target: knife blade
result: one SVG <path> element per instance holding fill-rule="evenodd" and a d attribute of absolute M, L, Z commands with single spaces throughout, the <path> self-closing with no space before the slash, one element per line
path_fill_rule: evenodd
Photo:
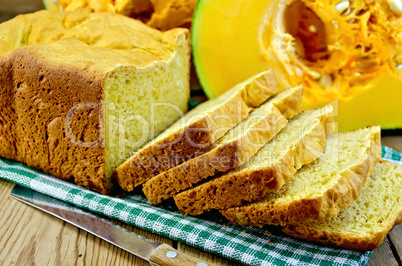
<path fill-rule="evenodd" d="M 152 241 L 125 229 L 89 211 L 84 210 L 51 197 L 17 185 L 11 190 L 11 197 L 43 211 L 67 222 L 133 254 L 153 264 L 165 266 L 192 265 L 203 266 L 214 265 L 203 261 L 180 252 L 169 245 L 160 243 L 156 241 Z"/>

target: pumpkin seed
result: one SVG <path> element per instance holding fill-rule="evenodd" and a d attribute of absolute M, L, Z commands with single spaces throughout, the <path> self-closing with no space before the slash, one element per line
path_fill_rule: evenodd
<path fill-rule="evenodd" d="M 388 0 L 389 5 L 391 9 L 394 13 L 398 15 L 402 15 L 402 1 L 400 0 Z"/>
<path fill-rule="evenodd" d="M 350 4 L 350 2 L 346 0 L 344 1 L 342 1 L 336 4 L 334 8 L 335 8 L 336 11 L 341 13 L 345 11 L 345 10 L 349 8 Z"/>
<path fill-rule="evenodd" d="M 332 78 L 328 75 L 325 74 L 324 76 L 323 74 L 320 80 L 321 85 L 325 88 L 327 88 L 331 86 L 332 84 Z"/>
<path fill-rule="evenodd" d="M 302 77 L 304 75 L 304 71 L 300 68 L 296 66 L 295 69 L 297 76 Z"/>

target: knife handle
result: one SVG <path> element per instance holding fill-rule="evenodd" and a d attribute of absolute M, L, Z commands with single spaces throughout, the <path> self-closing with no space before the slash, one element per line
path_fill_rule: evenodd
<path fill-rule="evenodd" d="M 204 261 L 185 254 L 181 252 L 166 244 L 162 244 L 155 249 L 150 255 L 150 260 L 163 266 L 177 266 L 181 265 L 198 266 L 210 266 L 217 265 L 212 263 L 208 263 Z"/>

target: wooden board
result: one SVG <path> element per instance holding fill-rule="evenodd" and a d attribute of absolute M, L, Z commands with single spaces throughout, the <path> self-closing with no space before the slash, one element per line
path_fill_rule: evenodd
<path fill-rule="evenodd" d="M 392 245 L 391 248 L 392 248 L 394 252 L 394 257 L 395 255 L 397 262 L 398 260 L 399 265 L 402 265 L 402 225 L 399 225 L 395 227 L 393 231 L 392 230 L 388 236 L 390 241 Z"/>
<path fill-rule="evenodd" d="M 11 198 L 9 195 L 14 184 L 10 182 L 0 179 L 0 225 L 0 247 L 0 265 L 104 265 L 149 265 L 149 263 L 86 232 L 61 220 L 27 205 Z M 150 239 L 171 245 L 174 244 L 172 240 L 145 231 L 117 221 L 113 221 L 126 229 Z"/>
<path fill-rule="evenodd" d="M 389 266 L 398 266 L 398 263 L 392 252 L 390 242 L 387 236 L 384 240 L 383 244 L 374 251 L 367 265 L 368 266 L 386 265 Z"/>

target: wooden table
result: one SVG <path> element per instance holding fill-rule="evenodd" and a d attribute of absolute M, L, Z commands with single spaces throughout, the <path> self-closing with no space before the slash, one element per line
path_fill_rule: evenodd
<path fill-rule="evenodd" d="M 98 238 L 41 211 L 10 198 L 10 192 L 15 184 L 0 179 L 0 265 L 104 265 L 149 265 L 148 263 Z M 368 265 L 402 265 L 402 226 L 399 225 L 388 235 L 381 246 L 374 251 Z M 222 265 L 235 265 L 235 263 L 177 242 L 116 221 L 113 221 L 125 228 L 150 239 L 168 244 L 187 254 Z M 402 136 L 396 137 L 384 137 L 381 143 L 402 152 Z"/>

